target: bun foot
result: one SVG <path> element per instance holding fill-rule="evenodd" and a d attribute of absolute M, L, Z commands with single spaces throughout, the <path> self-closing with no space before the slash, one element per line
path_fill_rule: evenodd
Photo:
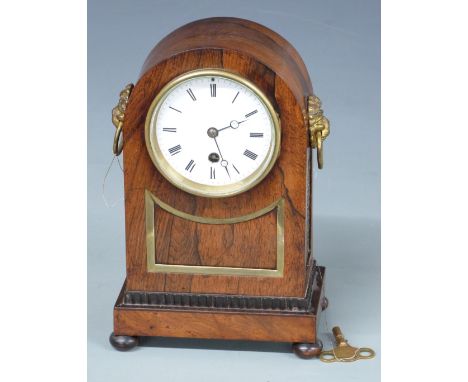
<path fill-rule="evenodd" d="M 328 298 L 327 297 L 323 297 L 321 303 L 321 307 L 322 311 L 326 310 L 329 304 Z"/>
<path fill-rule="evenodd" d="M 109 340 L 112 346 L 117 350 L 122 351 L 126 351 L 130 350 L 138 345 L 139 341 L 139 338 L 137 337 L 121 335 L 122 336 L 116 335 L 112 332 L 109 338 Z"/>
<path fill-rule="evenodd" d="M 321 340 L 317 339 L 317 343 L 294 343 L 292 346 L 293 352 L 300 358 L 306 359 L 310 359 L 316 357 L 318 357 L 321 353 L 323 346 Z"/>

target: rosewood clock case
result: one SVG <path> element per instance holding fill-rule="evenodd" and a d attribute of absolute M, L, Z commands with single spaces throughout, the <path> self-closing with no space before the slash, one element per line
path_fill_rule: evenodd
<path fill-rule="evenodd" d="M 267 28 L 251 21 L 232 18 L 210 18 L 188 24 L 171 33 L 155 46 L 144 63 L 139 79 L 128 98 L 123 122 L 126 252 L 126 279 L 114 308 L 114 330 L 110 342 L 121 351 L 137 344 L 139 336 L 155 336 L 257 340 L 292 342 L 297 355 L 308 357 L 319 354 L 321 347 L 316 332 L 319 313 L 325 301 L 322 294 L 325 269 L 316 265 L 312 255 L 312 163 L 307 98 L 313 95 L 312 85 L 306 68 L 299 54 L 284 38 Z M 167 181 L 155 167 L 146 148 L 145 137 L 145 120 L 153 100 L 168 82 L 185 73 L 202 69 L 214 69 L 226 71 L 251 81 L 262 91 L 275 108 L 281 123 L 281 145 L 278 159 L 268 174 L 259 184 L 243 193 L 226 198 L 210 198 L 189 194 Z"/>

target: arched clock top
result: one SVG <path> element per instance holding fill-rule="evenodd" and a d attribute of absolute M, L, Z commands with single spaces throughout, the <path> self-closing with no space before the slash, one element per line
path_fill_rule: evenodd
<path fill-rule="evenodd" d="M 155 46 L 146 59 L 142 68 L 140 77 L 157 64 L 169 58 L 184 52 L 207 48 L 237 51 L 249 56 L 268 67 L 277 75 L 281 77 L 290 87 L 298 102 L 304 102 L 304 97 L 313 93 L 312 86 L 308 72 L 302 59 L 296 49 L 284 38 L 277 33 L 266 27 L 255 22 L 243 19 L 224 17 L 215 17 L 194 21 L 179 28 L 172 32 L 164 38 Z"/>

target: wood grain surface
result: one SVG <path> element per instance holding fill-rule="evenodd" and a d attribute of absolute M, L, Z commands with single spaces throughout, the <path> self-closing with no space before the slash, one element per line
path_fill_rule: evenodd
<path fill-rule="evenodd" d="M 158 336 L 167 337 L 223 339 L 286 342 L 316 342 L 316 316 L 312 315 L 243 314 L 237 313 L 189 312 L 158 310 L 138 310 L 114 309 L 114 331 L 116 335 L 139 336 Z"/>
<path fill-rule="evenodd" d="M 252 57 L 267 66 L 280 77 L 284 79 L 289 85 L 298 102 L 302 102 L 303 97 L 312 94 L 312 86 L 308 72 L 301 57 L 295 48 L 279 34 L 264 26 L 249 20 L 225 17 L 217 17 L 199 20 L 185 25 L 173 31 L 156 45 L 146 59 L 141 71 L 142 75 L 159 63 L 178 54 L 192 50 L 211 48 L 241 52 Z"/>
<path fill-rule="evenodd" d="M 272 240 L 276 235 L 276 214 L 275 210 L 261 217 L 249 221 L 233 224 L 203 225 L 181 218 L 173 216 L 160 208 L 156 208 L 155 215 L 155 231 L 157 235 L 155 243 L 156 260 L 158 264 L 189 265 L 196 265 L 272 269 L 276 269 L 277 249 L 276 240 Z M 257 251 L 259 241 L 264 244 L 262 251 Z"/>

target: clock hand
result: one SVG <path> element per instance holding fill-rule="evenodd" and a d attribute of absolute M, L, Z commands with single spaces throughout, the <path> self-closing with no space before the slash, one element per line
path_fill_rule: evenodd
<path fill-rule="evenodd" d="M 215 136 L 214 138 L 213 136 L 214 141 L 216 145 L 222 161 L 224 160 L 220 149 L 218 143 Z"/>
<path fill-rule="evenodd" d="M 219 130 L 213 127 L 212 127 L 207 130 L 207 134 L 211 139 L 212 137 L 217 147 L 217 149 L 221 158 L 221 166 L 224 167 L 229 177 L 230 179 L 231 177 L 229 171 L 227 167 L 228 165 L 228 161 L 224 160 L 223 156 L 220 149 L 219 145 L 216 138 L 218 136 Z"/>
<path fill-rule="evenodd" d="M 231 177 L 229 171 L 227 167 L 228 165 L 228 161 L 224 160 L 223 156 L 220 149 L 219 145 L 217 141 L 216 136 L 213 136 L 213 138 L 217 147 L 219 153 L 221 158 L 221 166 L 224 167 L 230 179 Z"/>
<path fill-rule="evenodd" d="M 240 124 L 246 121 L 247 120 L 240 121 L 232 120 L 230 123 L 230 125 L 221 129 L 218 130 L 218 132 L 229 128 L 236 129 L 238 128 Z"/>
<path fill-rule="evenodd" d="M 230 179 L 231 177 L 229 171 L 227 167 L 228 166 L 228 162 L 224 160 L 221 161 L 221 166 L 224 167 L 229 177 Z"/>

